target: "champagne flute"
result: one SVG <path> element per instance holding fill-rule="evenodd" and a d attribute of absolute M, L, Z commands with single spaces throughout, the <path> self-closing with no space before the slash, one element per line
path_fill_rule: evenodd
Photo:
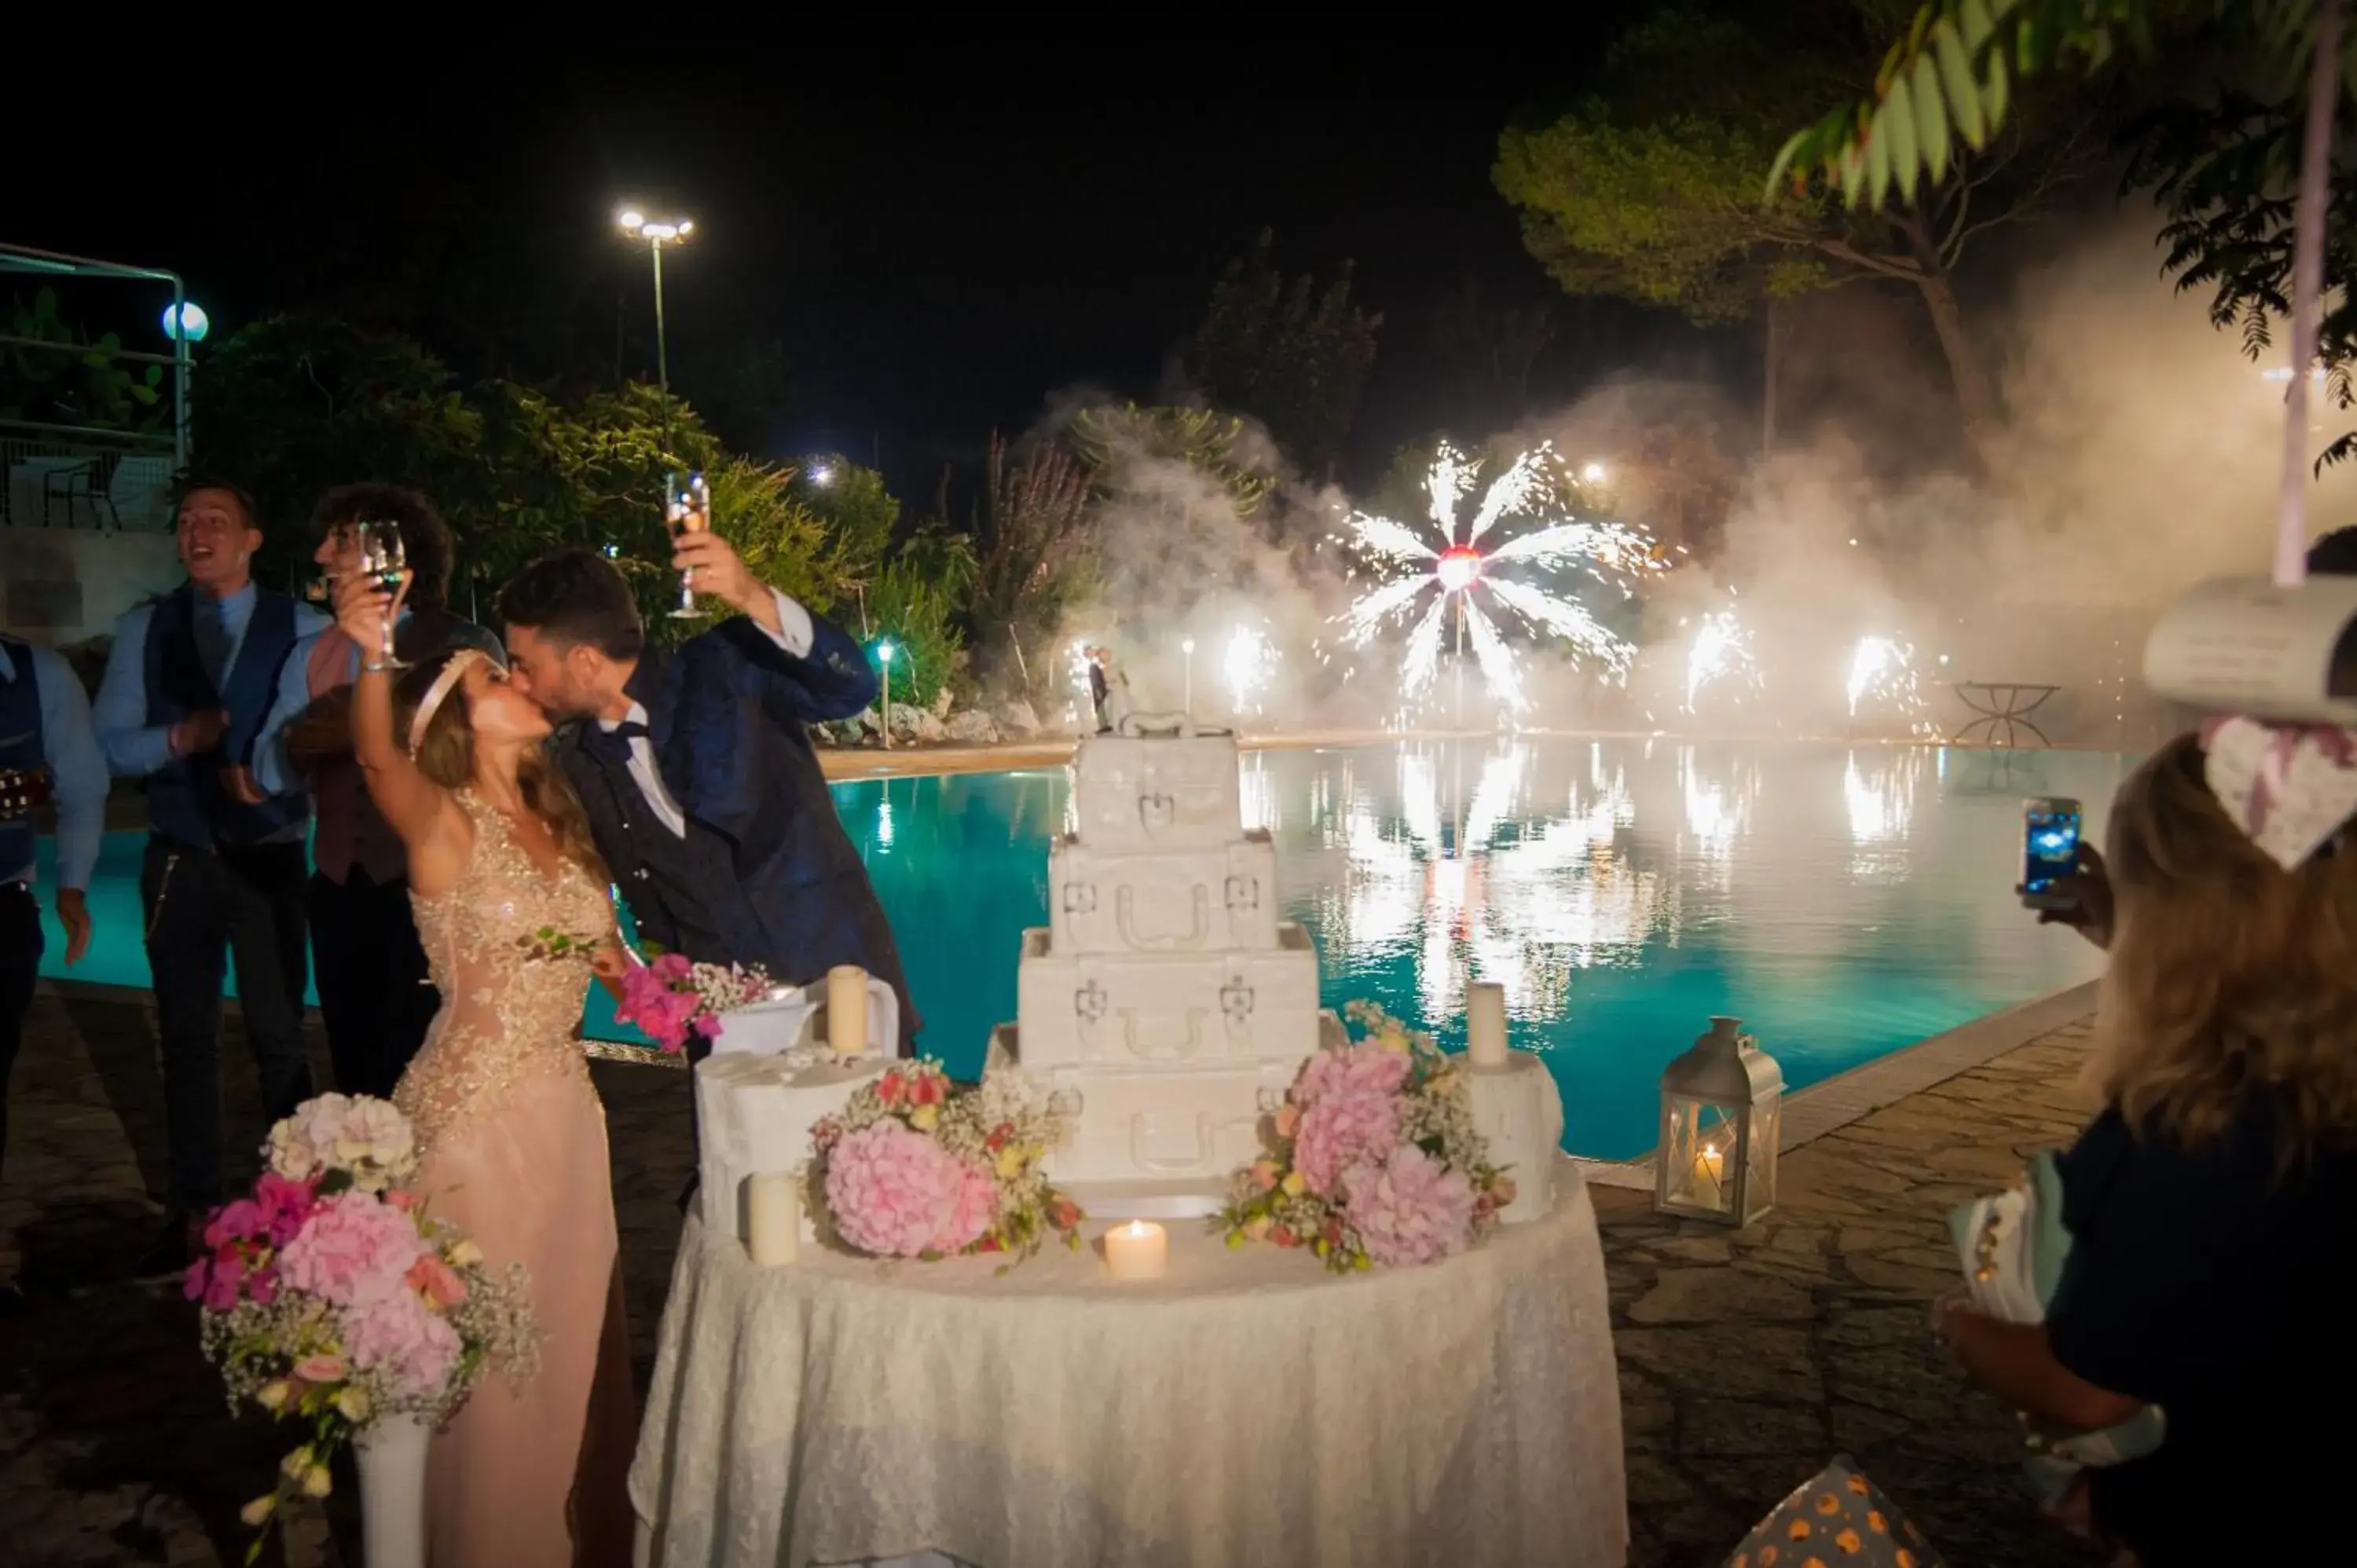
<path fill-rule="evenodd" d="M 382 628 L 381 662 L 393 671 L 410 667 L 395 656 L 393 600 L 407 575 L 404 543 L 397 524 L 388 521 L 363 521 L 358 525 L 360 552 L 364 573 L 374 577 L 387 596 L 386 618 Z"/>
<path fill-rule="evenodd" d="M 674 543 L 690 534 L 710 530 L 710 498 L 705 478 L 701 472 L 690 472 L 683 486 L 675 471 L 666 475 L 665 526 Z M 671 613 L 673 618 L 698 618 L 702 614 L 694 603 L 693 568 L 683 570 L 680 606 Z"/>

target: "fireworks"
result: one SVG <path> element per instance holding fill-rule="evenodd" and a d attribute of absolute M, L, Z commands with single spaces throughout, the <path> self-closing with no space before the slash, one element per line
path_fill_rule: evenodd
<path fill-rule="evenodd" d="M 1387 518 L 1354 512 L 1346 541 L 1383 579 L 1340 617 L 1347 646 L 1361 649 L 1387 626 L 1413 618 L 1400 657 L 1402 695 L 1412 703 L 1428 690 L 1437 668 L 1450 607 L 1457 608 L 1460 652 L 1468 642 L 1491 695 L 1511 710 L 1526 706 L 1520 660 L 1484 602 L 1511 610 L 1532 633 L 1569 643 L 1575 660 L 1600 661 L 1617 681 L 1626 678 L 1634 645 L 1598 622 L 1581 603 L 1512 571 L 1547 575 L 1576 568 L 1628 594 L 1627 577 L 1658 567 L 1648 537 L 1626 525 L 1573 521 L 1555 515 L 1561 505 L 1553 451 L 1545 443 L 1522 456 L 1483 490 L 1469 518 L 1460 522 L 1460 505 L 1476 489 L 1480 466 L 1443 443 L 1427 478 L 1428 533 Z M 1530 519 L 1534 526 L 1483 549 L 1482 539 L 1510 519 Z"/>
<path fill-rule="evenodd" d="M 1222 671 L 1234 714 L 1259 711 L 1254 697 L 1268 684 L 1277 654 L 1266 636 L 1255 628 L 1239 626 L 1231 638 L 1222 656 Z"/>
<path fill-rule="evenodd" d="M 1689 714 L 1695 713 L 1697 697 L 1704 686 L 1725 678 L 1735 678 L 1755 691 L 1762 682 L 1749 630 L 1741 626 L 1731 610 L 1716 612 L 1704 617 L 1688 654 L 1684 711 Z"/>
<path fill-rule="evenodd" d="M 1861 702 L 1870 698 L 1897 708 L 1910 722 L 1910 730 L 1920 733 L 1929 730 L 1927 709 L 1912 663 L 1913 647 L 1889 637 L 1867 636 L 1855 644 L 1846 683 L 1850 718 L 1857 718 Z"/>

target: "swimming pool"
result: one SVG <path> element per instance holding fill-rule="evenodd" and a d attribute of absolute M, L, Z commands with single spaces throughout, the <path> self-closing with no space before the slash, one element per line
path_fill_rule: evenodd
<path fill-rule="evenodd" d="M 1721 1012 L 1741 1016 L 1797 1089 L 2000 1007 L 2094 976 L 2098 957 L 2066 932 L 2039 927 L 2016 901 L 2022 799 L 2041 794 L 2081 798 L 2093 837 L 2126 765 L 2115 755 L 1655 740 L 1491 740 L 1248 754 L 1243 780 L 1247 817 L 1275 832 L 1285 907 L 1317 940 L 1328 1003 L 1367 997 L 1459 1043 L 1462 987 L 1469 977 L 1504 984 L 1513 1043 L 1543 1053 L 1564 1088 L 1569 1149 L 1622 1158 L 1652 1146 L 1660 1069 Z M 895 924 L 928 1049 L 964 1073 L 977 1068 L 991 1026 L 1014 1016 L 1019 931 L 1045 921 L 1046 848 L 1064 820 L 1068 775 L 1057 769 L 837 784 L 834 799 Z M 111 835 L 90 900 L 101 936 L 74 978 L 145 987 L 136 887 L 139 835 Z M 597 992 L 587 1022 L 611 1036 L 610 1009 Z M 66 974 L 54 930 L 44 973 Z"/>

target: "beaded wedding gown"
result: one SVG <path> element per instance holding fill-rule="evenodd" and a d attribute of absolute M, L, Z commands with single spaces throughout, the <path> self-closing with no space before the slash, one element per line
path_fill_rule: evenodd
<path fill-rule="evenodd" d="M 429 1448 L 425 1535 L 430 1568 L 544 1568 L 630 1561 L 631 1525 L 624 1487 L 635 1423 L 618 1272 L 616 1228 L 605 1122 L 576 1032 L 591 967 L 579 951 L 552 955 L 538 931 L 608 938 L 613 919 L 603 890 L 570 862 L 554 877 L 537 867 L 496 811 L 464 790 L 457 797 L 477 829 L 471 861 L 457 886 L 434 897 L 412 894 L 416 924 L 443 1005 L 394 1098 L 415 1126 L 424 1155 L 416 1186 L 435 1214 L 462 1225 L 495 1272 L 523 1264 L 542 1338 L 541 1370 L 520 1393 L 489 1375 Z"/>

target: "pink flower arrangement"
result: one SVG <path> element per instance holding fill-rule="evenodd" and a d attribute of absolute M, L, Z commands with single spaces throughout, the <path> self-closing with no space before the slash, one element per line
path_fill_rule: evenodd
<path fill-rule="evenodd" d="M 1296 1164 L 1310 1186 L 1319 1191 L 1334 1190 L 1345 1171 L 1371 1155 L 1376 1156 L 1397 1143 L 1402 1109 L 1402 1090 L 1412 1065 L 1408 1056 L 1375 1049 L 1319 1051 L 1306 1065 L 1288 1101 L 1299 1110 L 1294 1134 Z"/>
<path fill-rule="evenodd" d="M 233 1409 L 249 1399 L 271 1413 L 302 1420 L 311 1437 L 282 1464 L 279 1488 L 246 1505 L 244 1519 L 266 1530 L 285 1495 L 325 1496 L 330 1487 L 329 1456 L 355 1431 L 387 1412 L 416 1412 L 436 1421 L 464 1400 L 484 1370 L 496 1367 L 514 1380 L 531 1376 L 538 1348 L 520 1270 L 493 1278 L 479 1248 L 448 1224 L 430 1219 L 420 1195 L 392 1183 L 414 1170 L 414 1137 L 407 1118 L 387 1101 L 328 1094 L 307 1102 L 273 1129 L 265 1152 L 272 1165 L 250 1194 L 214 1211 L 204 1231 L 209 1252 L 187 1272 L 185 1294 L 201 1304 L 204 1352 L 221 1369 Z"/>
<path fill-rule="evenodd" d="M 813 1197 L 814 1211 L 827 1215 L 836 1239 L 857 1251 L 876 1256 L 934 1259 L 964 1252 L 1028 1255 L 1053 1232 L 1076 1247 L 1081 1209 L 1047 1182 L 1039 1164 L 1062 1132 L 1061 1120 L 1038 1104 L 1021 1083 L 996 1077 L 973 1089 L 953 1085 L 936 1061 L 895 1064 L 853 1095 L 844 1111 L 813 1129 Z"/>
<path fill-rule="evenodd" d="M 987 1177 L 962 1163 L 938 1142 L 896 1119 L 886 1119 L 847 1134 L 834 1144 L 826 1164 L 826 1198 L 843 1238 L 857 1250 L 879 1256 L 915 1257 L 958 1253 L 980 1240 L 993 1216 L 996 1199 Z"/>
<path fill-rule="evenodd" d="M 722 1033 L 724 1014 L 763 999 L 772 988 L 773 982 L 761 969 L 694 962 L 679 953 L 663 953 L 649 963 L 627 968 L 622 978 L 623 995 L 616 1009 L 617 1021 L 637 1026 L 668 1053 L 683 1052 L 691 1036 L 712 1040 Z"/>
<path fill-rule="evenodd" d="M 1448 1167 L 1414 1145 L 1394 1145 L 1384 1159 L 1354 1166 L 1344 1181 L 1343 1218 L 1372 1262 L 1391 1267 L 1426 1263 L 1464 1250 L 1472 1241 L 1476 1197 L 1467 1173 Z"/>
<path fill-rule="evenodd" d="M 1285 1101 L 1264 1128 L 1267 1154 L 1235 1172 L 1222 1221 L 1232 1248 L 1263 1240 L 1283 1248 L 1307 1247 L 1337 1272 L 1431 1262 L 1465 1250 L 1495 1224 L 1497 1212 L 1513 1198 L 1512 1184 L 1488 1162 L 1487 1143 L 1474 1128 L 1461 1076 L 1428 1036 L 1413 1033 L 1370 1003 L 1353 1003 L 1349 1015 L 1367 1030 L 1361 1039 L 1323 1048 L 1305 1063 Z"/>

